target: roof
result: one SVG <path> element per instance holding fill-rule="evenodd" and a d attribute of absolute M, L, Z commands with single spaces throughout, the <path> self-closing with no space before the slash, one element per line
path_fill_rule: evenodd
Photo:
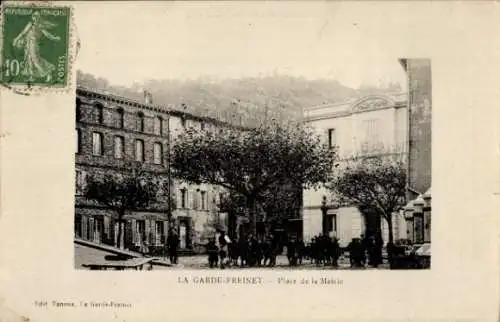
<path fill-rule="evenodd" d="M 147 104 L 134 99 L 132 99 L 102 90 L 93 88 L 89 88 L 82 86 L 77 86 L 76 93 L 83 96 L 94 98 L 106 101 L 140 108 L 157 112 L 161 112 L 170 115 L 198 121 L 212 123 L 217 125 L 228 126 L 240 129 L 250 129 L 250 128 L 225 122 L 215 118 L 197 115 L 184 111 L 174 109 L 174 105 L 165 105 Z"/>

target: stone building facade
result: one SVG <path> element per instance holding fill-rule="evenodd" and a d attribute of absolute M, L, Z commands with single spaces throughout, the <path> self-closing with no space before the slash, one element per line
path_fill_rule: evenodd
<path fill-rule="evenodd" d="M 407 97 L 405 93 L 394 93 L 396 94 L 370 95 L 358 99 L 337 104 L 312 107 L 304 110 L 306 121 L 329 146 L 338 149 L 340 168 L 351 159 L 371 155 L 401 158 L 405 160 L 407 152 Z M 356 207 L 340 204 L 332 196 L 331 192 L 321 189 L 304 191 L 303 224 L 304 241 L 309 242 L 313 236 L 322 233 L 323 229 L 322 206 L 324 197 L 326 197 L 327 216 L 326 221 L 327 231 L 338 238 L 341 246 L 345 247 L 354 238 L 360 237 L 365 231 L 365 223 L 363 217 Z M 406 238 L 406 228 L 403 213 L 395 213 L 393 217 L 394 239 Z M 388 238 L 387 224 L 382 220 L 382 233 L 385 243 Z"/>
<path fill-rule="evenodd" d="M 219 214 L 217 206 L 223 191 L 217 187 L 208 185 L 192 185 L 168 177 L 168 152 L 171 141 L 179 132 L 192 127 L 209 130 L 229 126 L 215 119 L 197 116 L 167 107 L 156 106 L 146 100 L 142 103 L 97 90 L 78 87 L 76 95 L 75 164 L 76 179 L 75 192 L 75 220 L 74 230 L 75 238 L 111 245 L 118 245 L 118 224 L 112 211 L 87 200 L 82 196 L 88 176 L 98 173 L 120 173 L 130 161 L 140 162 L 145 170 L 152 173 L 167 184 L 171 183 L 171 196 L 176 206 L 172 209 L 172 224 L 177 227 L 181 237 L 180 249 L 195 251 L 214 233 L 214 227 L 225 214 Z M 127 214 L 123 240 L 125 247 L 129 249 L 139 249 L 145 242 L 151 247 L 161 249 L 165 243 L 168 230 L 168 204 L 166 199 L 165 202 L 152 205 L 146 210 Z"/>
<path fill-rule="evenodd" d="M 409 139 L 408 182 L 408 192 L 407 196 L 408 204 L 405 208 L 405 215 L 407 226 L 407 233 L 410 240 L 415 244 L 430 243 L 431 239 L 431 213 L 432 155 L 432 82 L 431 63 L 430 59 L 401 59 L 400 62 L 407 74 L 407 78 L 409 91 L 408 96 L 409 123 L 408 132 Z"/>

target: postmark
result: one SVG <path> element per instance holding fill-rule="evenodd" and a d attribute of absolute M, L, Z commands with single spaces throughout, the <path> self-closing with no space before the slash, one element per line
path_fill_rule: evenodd
<path fill-rule="evenodd" d="M 57 89 L 65 89 L 69 87 L 71 78 L 72 48 L 72 39 L 71 35 L 72 25 L 72 7 L 52 5 L 48 3 L 39 4 L 29 3 L 18 3 L 14 2 L 2 5 L 2 22 L 1 71 L 0 82 L 4 86 L 25 92 L 42 91 Z"/>

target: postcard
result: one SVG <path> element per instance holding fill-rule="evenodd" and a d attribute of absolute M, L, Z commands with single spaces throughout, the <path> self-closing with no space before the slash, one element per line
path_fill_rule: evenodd
<path fill-rule="evenodd" d="M 362 321 L 366 320 L 491 321 L 498 319 L 498 145 L 498 90 L 493 77 L 500 71 L 497 59 L 500 43 L 494 33 L 500 13 L 495 3 L 437 2 L 278 2 L 188 1 L 162 2 L 8 1 L 1 4 L 1 153 L 0 316 L 2 321 L 212 321 L 217 320 L 288 321 Z"/>

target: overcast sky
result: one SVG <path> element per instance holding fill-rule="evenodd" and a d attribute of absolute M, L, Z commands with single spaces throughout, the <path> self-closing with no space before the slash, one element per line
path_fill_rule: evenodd
<path fill-rule="evenodd" d="M 232 2 L 202 3 L 161 2 L 137 4 L 129 3 L 101 3 L 96 11 L 96 2 L 78 2 L 74 4 L 76 24 L 81 46 L 76 68 L 107 78 L 112 84 L 127 85 L 146 79 L 217 77 L 237 77 L 262 75 L 278 73 L 309 78 L 333 78 L 345 85 L 356 88 L 363 84 L 374 85 L 391 82 L 400 83 L 405 89 L 405 74 L 397 59 L 400 55 L 392 38 L 404 36 L 388 24 L 382 25 L 380 21 L 392 20 L 402 23 L 397 15 L 391 16 L 390 12 L 378 10 L 366 3 L 361 7 L 346 7 L 340 2 L 314 2 L 307 5 L 297 2 L 276 3 L 260 2 L 237 4 Z M 361 21 L 355 18 L 364 15 L 372 18 Z"/>

